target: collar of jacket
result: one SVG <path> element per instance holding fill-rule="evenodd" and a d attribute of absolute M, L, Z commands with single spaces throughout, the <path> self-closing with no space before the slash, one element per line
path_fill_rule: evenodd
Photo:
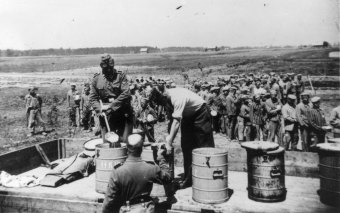
<path fill-rule="evenodd" d="M 142 161 L 141 157 L 129 156 L 128 156 L 126 160 L 126 162 L 131 161 Z"/>

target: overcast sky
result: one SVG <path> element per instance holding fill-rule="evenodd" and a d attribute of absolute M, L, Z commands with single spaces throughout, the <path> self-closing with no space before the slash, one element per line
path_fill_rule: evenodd
<path fill-rule="evenodd" d="M 19 49 L 101 47 L 124 46 L 140 46 L 145 45 L 161 47 L 174 46 L 199 46 L 203 47 L 216 46 L 248 46 L 320 44 L 324 41 L 339 42 L 339 0 L 0 0 L 0 49 L 12 48 Z M 181 5 L 181 9 L 175 9 Z"/>

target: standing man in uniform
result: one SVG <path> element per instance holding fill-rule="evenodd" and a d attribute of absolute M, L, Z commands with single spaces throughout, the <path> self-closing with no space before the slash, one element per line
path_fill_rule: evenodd
<path fill-rule="evenodd" d="M 300 102 L 300 98 L 302 93 L 304 93 L 305 89 L 304 82 L 302 80 L 302 75 L 300 74 L 298 74 L 295 81 L 296 94 L 297 100 L 298 105 Z"/>
<path fill-rule="evenodd" d="M 154 205 L 150 196 L 152 188 L 154 182 L 161 184 L 171 183 L 171 176 L 163 154 L 164 150 L 160 149 L 157 154 L 157 161 L 159 162 L 159 166 L 155 164 L 146 162 L 141 159 L 141 154 L 143 150 L 143 143 L 142 136 L 137 134 L 133 134 L 128 137 L 127 145 L 128 151 L 128 156 L 126 160 L 123 164 L 118 164 L 112 172 L 109 181 L 103 204 L 103 213 L 118 213 L 120 208 L 129 201 L 129 205 L 138 205 L 137 208 L 145 208 L 145 212 L 154 213 Z"/>
<path fill-rule="evenodd" d="M 234 86 L 233 86 L 229 88 L 229 93 L 226 99 L 226 107 L 228 115 L 228 132 L 227 134 L 230 140 L 232 140 L 236 139 L 235 130 L 236 125 L 237 121 L 237 112 L 236 106 L 239 100 L 236 96 L 236 89 L 238 89 Z"/>
<path fill-rule="evenodd" d="M 26 126 L 28 126 L 30 113 L 29 108 L 29 104 L 31 100 L 31 98 L 32 98 L 30 93 L 31 89 L 31 88 L 28 89 L 28 93 L 25 97 L 25 101 L 26 113 Z"/>
<path fill-rule="evenodd" d="M 336 107 L 337 108 L 332 109 L 330 119 L 330 124 L 333 128 L 333 132 L 334 138 L 340 138 L 340 105 Z"/>
<path fill-rule="evenodd" d="M 286 151 L 287 150 L 291 144 L 291 150 L 293 151 L 297 151 L 297 146 L 299 138 L 298 131 L 298 123 L 295 106 L 296 96 L 291 94 L 287 96 L 287 102 L 282 108 L 282 114 L 284 122 L 284 127 L 285 133 L 283 139 L 283 145 Z"/>
<path fill-rule="evenodd" d="M 81 97 L 80 92 L 76 89 L 76 85 L 75 83 L 71 83 L 71 88 L 67 93 L 67 99 L 69 114 L 69 127 L 79 127 L 80 111 L 80 105 Z"/>
<path fill-rule="evenodd" d="M 301 96 L 301 101 L 298 105 L 297 103 L 296 109 L 297 119 L 299 123 L 299 126 L 302 144 L 302 151 L 304 151 L 308 152 L 310 147 L 310 129 L 308 119 L 308 112 L 310 109 L 309 94 L 305 93 L 302 93 Z"/>
<path fill-rule="evenodd" d="M 80 105 L 81 123 L 83 124 L 84 130 L 88 132 L 92 131 L 92 125 L 91 121 L 92 113 L 92 109 L 89 100 L 90 89 L 90 85 L 88 83 L 84 85 L 84 91 L 81 97 Z"/>
<path fill-rule="evenodd" d="M 133 125 L 133 112 L 131 104 L 131 95 L 129 87 L 129 83 L 126 74 L 121 71 L 117 71 L 114 67 L 114 59 L 109 55 L 104 55 L 101 59 L 100 66 L 103 72 L 95 74 L 92 80 L 91 87 L 90 98 L 90 102 L 93 108 L 97 113 L 104 112 L 107 116 L 110 130 L 116 132 L 125 143 L 128 136 L 132 133 Z M 107 132 L 105 121 L 103 116 L 99 116 L 102 138 L 105 139 L 105 135 Z M 104 105 L 102 107 L 100 102 Z"/>
<path fill-rule="evenodd" d="M 149 99 L 157 103 L 157 104 L 165 106 L 166 111 L 171 109 L 173 122 L 172 122 L 169 135 L 166 138 L 166 145 L 168 154 L 171 154 L 174 140 L 180 126 L 181 128 L 181 144 L 184 162 L 184 179 L 180 186 L 182 188 L 190 187 L 192 184 L 192 174 L 191 170 L 192 158 L 192 152 L 194 148 L 209 147 L 215 147 L 214 143 L 212 126 L 210 110 L 202 98 L 193 92 L 183 88 L 177 88 L 169 89 L 161 93 L 158 88 L 154 88 L 151 92 Z"/>
<path fill-rule="evenodd" d="M 324 143 L 325 139 L 326 131 L 322 129 L 322 127 L 327 125 L 325 118 L 325 116 L 320 107 L 320 97 L 314 96 L 316 97 L 311 98 L 312 106 L 308 111 L 307 115 L 308 119 L 308 123 L 310 124 L 310 132 L 313 143 L 310 146 L 311 151 L 316 148 L 316 145 L 320 143 Z"/>
<path fill-rule="evenodd" d="M 30 132 L 29 137 L 34 135 L 35 133 L 35 128 L 39 125 L 41 126 L 43 130 L 42 134 L 44 135 L 48 134 L 45 131 L 45 127 L 46 123 L 42 118 L 41 112 L 42 104 L 42 100 L 40 96 L 37 93 L 38 88 L 36 87 L 32 87 L 30 91 L 30 96 L 31 96 L 28 100 L 30 101 L 27 103 L 29 114 L 30 112 L 29 117 L 28 127 Z"/>
<path fill-rule="evenodd" d="M 267 99 L 265 103 L 266 104 L 267 118 L 269 133 L 268 137 L 268 141 L 275 142 L 275 138 L 277 135 L 278 142 L 280 145 L 280 125 L 281 111 L 282 105 L 280 100 L 278 97 L 277 91 L 275 90 L 271 90 L 271 98 Z"/>

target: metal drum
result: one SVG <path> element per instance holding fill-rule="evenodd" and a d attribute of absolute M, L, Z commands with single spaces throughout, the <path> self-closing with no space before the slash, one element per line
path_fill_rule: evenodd
<path fill-rule="evenodd" d="M 102 144 L 96 145 L 96 157 L 95 161 L 96 165 L 96 182 L 95 187 L 97 192 L 100 193 L 105 193 L 106 191 L 110 176 L 115 166 L 120 163 L 125 162 L 125 161 L 127 157 L 127 148 L 125 147 L 115 148 L 111 148 L 110 149 L 109 144 L 105 143 L 106 144 Z"/>
<path fill-rule="evenodd" d="M 333 206 L 340 206 L 340 143 L 324 143 L 322 144 L 318 144 L 319 150 L 319 164 L 320 186 L 319 194 L 320 196 L 320 201 L 325 204 Z"/>
<path fill-rule="evenodd" d="M 247 149 L 248 182 L 248 197 L 253 200 L 263 202 L 279 202 L 285 200 L 287 191 L 285 187 L 285 174 L 284 153 L 284 149 L 280 147 L 275 143 L 269 142 L 262 142 L 259 141 L 255 142 L 246 142 L 241 145 L 242 147 Z"/>
<path fill-rule="evenodd" d="M 220 148 L 199 148 L 193 150 L 192 155 L 192 179 L 193 183 L 192 188 L 192 197 L 196 202 L 208 204 L 213 204 L 222 203 L 228 200 L 229 197 L 228 192 L 228 153 Z"/>

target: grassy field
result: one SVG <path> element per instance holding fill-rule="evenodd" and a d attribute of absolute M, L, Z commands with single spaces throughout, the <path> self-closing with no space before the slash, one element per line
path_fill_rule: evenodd
<path fill-rule="evenodd" d="M 69 82 L 81 83 L 88 80 L 94 73 L 99 71 L 99 54 L 89 56 L 47 57 L 34 57 L 0 58 L 0 130 L 0 153 L 41 141 L 45 141 L 53 138 L 68 137 L 67 127 L 68 119 L 65 100 Z M 114 55 L 118 70 L 128 70 L 128 74 L 134 76 L 147 76 L 154 75 L 158 78 L 170 76 L 179 84 L 183 83 L 182 73 L 188 74 L 191 79 L 201 77 L 201 73 L 197 65 L 200 61 L 203 66 L 204 75 L 207 80 L 213 79 L 220 75 L 229 75 L 233 73 L 248 72 L 266 72 L 275 71 L 290 72 L 294 71 L 302 73 L 306 72 L 312 75 L 318 75 L 317 79 L 325 82 L 330 79 L 323 74 L 339 76 L 339 59 L 328 59 L 328 53 L 337 49 L 251 49 L 249 50 L 233 50 L 222 52 L 214 52 L 170 53 L 122 55 Z M 54 105 L 58 108 L 58 123 L 48 124 L 48 130 L 55 129 L 46 136 L 38 135 L 31 138 L 27 137 L 28 132 L 26 127 L 24 99 L 29 85 L 35 85 L 39 87 L 39 93 L 43 98 L 43 118 L 49 122 L 47 114 Z M 340 97 L 337 90 L 317 90 L 317 94 L 323 98 L 322 108 L 328 118 L 331 109 L 339 104 Z M 156 127 L 156 138 L 160 139 L 164 136 L 167 126 L 163 123 Z M 87 134 L 77 130 L 75 137 L 93 137 L 93 133 Z M 3 87 L 3 82 L 9 79 L 13 80 L 13 85 Z M 333 81 L 339 82 L 339 77 L 331 77 Z M 58 83 L 62 77 L 66 79 L 63 84 Z"/>
<path fill-rule="evenodd" d="M 142 69 L 129 69 L 131 74 L 147 74 L 154 75 L 175 74 L 179 74 L 185 72 L 193 76 L 198 73 L 198 63 L 202 64 L 204 68 L 203 70 L 209 74 L 219 75 L 244 72 L 268 72 L 272 71 L 287 72 L 295 71 L 312 75 L 339 75 L 339 59 L 332 59 L 328 58 L 329 52 L 338 51 L 338 48 L 308 48 L 304 49 L 290 48 L 280 48 L 276 49 L 258 49 L 232 50 L 217 52 L 199 52 L 177 53 L 134 54 L 114 55 L 115 61 L 117 65 L 132 67 L 142 67 Z M 11 72 L 16 72 L 20 73 L 27 72 L 45 72 L 67 70 L 80 69 L 94 67 L 98 67 L 100 55 L 87 55 L 85 56 L 64 56 L 26 57 L 0 58 L 0 73 Z"/>

